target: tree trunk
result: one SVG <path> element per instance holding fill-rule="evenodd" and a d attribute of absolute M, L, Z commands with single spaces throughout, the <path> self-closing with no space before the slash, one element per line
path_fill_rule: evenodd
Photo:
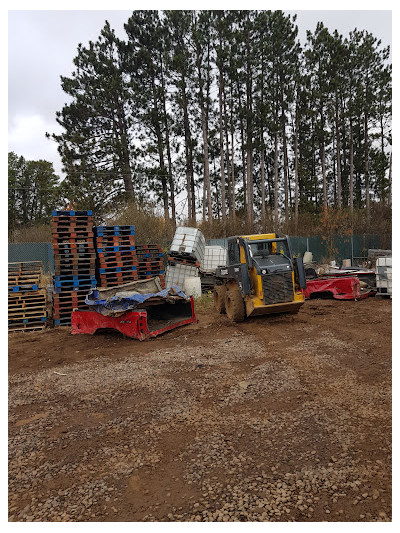
<path fill-rule="evenodd" d="M 353 133 L 353 128 L 352 121 L 350 118 L 350 152 L 349 156 L 350 160 L 349 163 L 350 167 L 349 184 L 349 197 L 350 211 L 351 219 L 353 220 L 353 194 L 354 172 L 354 156 Z"/>
<path fill-rule="evenodd" d="M 210 42 L 208 42 L 207 49 L 207 65 L 206 92 L 205 113 L 205 117 L 207 137 L 207 151 L 208 149 L 208 128 L 209 106 L 209 101 L 211 81 L 210 76 L 211 67 L 210 64 Z M 211 226 L 213 222 L 212 200 L 211 189 L 211 181 L 210 176 L 208 173 L 207 194 L 207 210 L 208 220 Z M 207 154 L 208 157 L 208 151 Z"/>
<path fill-rule="evenodd" d="M 210 197 L 210 180 L 209 163 L 208 140 L 208 127 L 206 117 L 206 112 L 204 103 L 203 88 L 203 84 L 201 72 L 201 64 L 199 54 L 197 56 L 197 66 L 198 70 L 200 99 L 201 117 L 202 128 L 203 144 L 203 152 L 204 174 L 204 183 L 203 187 L 204 191 L 203 196 L 203 219 L 205 219 L 205 215 L 206 203 L 205 199 Z M 210 211 L 208 214 L 208 219 L 212 224 L 212 217 Z"/>
<path fill-rule="evenodd" d="M 252 90 L 252 79 L 250 41 L 249 29 L 247 27 L 246 38 L 247 64 L 246 101 L 246 141 L 247 163 L 247 221 L 250 231 L 253 231 L 254 217 L 253 179 L 253 122 L 252 97 L 253 99 Z"/>
<path fill-rule="evenodd" d="M 238 78 L 236 78 L 237 84 L 238 98 L 239 114 L 240 126 L 241 144 L 242 166 L 243 191 L 243 203 L 244 211 L 246 211 L 247 201 L 247 196 L 246 192 L 247 188 L 246 179 L 246 165 L 245 158 L 244 135 L 243 111 L 241 100 L 241 95 L 239 83 Z"/>
<path fill-rule="evenodd" d="M 224 235 L 226 235 L 226 204 L 225 179 L 225 171 L 224 167 L 225 161 L 224 150 L 223 127 L 223 115 L 222 92 L 222 73 L 220 69 L 219 78 L 219 120 L 220 152 L 220 161 L 221 183 L 221 204 L 223 227 L 224 231 Z"/>
<path fill-rule="evenodd" d="M 119 157 L 120 169 L 122 173 L 125 191 L 130 197 L 134 198 L 134 192 L 132 178 L 132 173 L 130 165 L 129 155 L 129 151 L 127 143 L 127 129 L 126 122 L 124 118 L 123 110 L 121 110 L 117 105 L 117 118 L 114 117 L 113 122 L 114 126 L 114 130 L 118 130 L 119 134 L 120 146 L 118 157 Z"/>
<path fill-rule="evenodd" d="M 364 164 L 365 162 L 365 177 L 366 199 L 366 214 L 367 222 L 369 222 L 370 216 L 370 194 L 369 171 L 369 159 L 368 136 L 368 117 L 366 109 L 364 115 L 364 146 L 365 156 L 364 154 L 365 159 Z"/>
<path fill-rule="evenodd" d="M 279 227 L 278 208 L 278 133 L 279 132 L 275 131 L 274 136 L 274 232 L 276 233 Z"/>
<path fill-rule="evenodd" d="M 284 165 L 283 169 L 284 173 L 284 191 L 285 203 L 284 207 L 285 211 L 285 219 L 286 227 L 288 227 L 289 221 L 289 200 L 288 177 L 288 159 L 287 148 L 286 133 L 286 129 L 285 118 L 283 108 L 282 111 L 282 125 L 283 147 L 283 153 Z"/>
<path fill-rule="evenodd" d="M 389 168 L 389 174 L 388 179 L 389 183 L 388 192 L 388 205 L 391 206 L 392 204 L 392 152 L 390 153 Z"/>
<path fill-rule="evenodd" d="M 265 196 L 265 155 L 264 150 L 265 152 L 264 144 L 263 133 L 262 131 L 261 141 L 260 143 L 261 147 L 260 160 L 261 182 L 261 213 L 262 227 L 262 231 L 265 232 L 266 220 Z"/>
<path fill-rule="evenodd" d="M 158 105 L 155 83 L 154 76 L 151 79 L 154 113 L 155 119 L 153 123 L 157 138 L 157 146 L 159 158 L 160 170 L 161 174 L 160 176 L 162 187 L 162 194 L 164 210 L 164 217 L 167 222 L 169 219 L 169 214 L 168 197 L 167 182 L 166 171 L 164 159 L 162 134 L 160 125 Z"/>
<path fill-rule="evenodd" d="M 227 174 L 228 193 L 228 197 L 229 217 L 232 218 L 232 193 L 231 189 L 230 168 L 229 143 L 228 136 L 228 126 L 226 108 L 226 99 L 225 88 L 223 85 L 223 101 L 224 119 L 225 141 L 226 150 L 225 152 L 226 156 Z"/>
<path fill-rule="evenodd" d="M 342 180 L 341 173 L 341 154 L 340 152 L 341 148 L 340 144 L 339 121 L 338 101 L 338 97 L 336 93 L 335 100 L 335 124 L 336 146 L 337 172 L 337 207 L 340 209 L 342 206 L 342 187 L 341 178 Z"/>
<path fill-rule="evenodd" d="M 327 198 L 327 191 L 326 172 L 325 151 L 325 147 L 324 142 L 321 142 L 320 147 L 320 153 L 321 165 L 323 181 L 323 208 L 326 213 L 327 209 L 327 205 L 328 207 Z"/>
<path fill-rule="evenodd" d="M 294 158 L 295 190 L 295 236 L 298 232 L 298 217 L 299 199 L 299 195 L 298 193 L 299 189 L 298 185 L 299 181 L 298 176 L 298 107 L 296 104 L 295 119 L 295 127 L 294 150 Z"/>
<path fill-rule="evenodd" d="M 175 228 L 176 225 L 176 218 L 175 195 L 175 186 L 172 171 L 172 161 L 170 145 L 168 118 L 166 107 L 166 100 L 165 93 L 166 95 L 165 83 L 162 58 L 160 52 L 161 70 L 162 94 L 163 120 L 164 120 L 165 135 L 167 156 L 168 166 L 168 181 L 170 192 L 170 201 L 171 207 L 172 221 Z"/>
<path fill-rule="evenodd" d="M 234 136 L 233 113 L 233 105 L 232 86 L 231 89 L 231 99 L 230 122 L 231 144 L 231 195 L 232 217 L 234 221 L 236 217 L 235 206 L 235 186 L 234 153 Z"/>
<path fill-rule="evenodd" d="M 186 91 L 186 81 L 182 72 L 181 77 L 181 87 L 182 105 L 184 116 L 184 129 L 185 145 L 186 167 L 187 193 L 188 197 L 188 216 L 189 224 L 195 224 L 196 218 L 196 210 L 192 207 L 195 205 L 194 190 L 193 164 L 192 153 L 192 146 L 190 127 L 188 113 L 188 109 Z"/>

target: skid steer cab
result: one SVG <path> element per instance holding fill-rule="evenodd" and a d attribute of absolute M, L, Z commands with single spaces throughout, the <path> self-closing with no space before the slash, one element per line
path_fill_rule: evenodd
<path fill-rule="evenodd" d="M 214 289 L 214 301 L 215 307 L 219 313 L 226 313 L 231 320 L 237 322 L 243 321 L 246 317 L 277 313 L 297 313 L 304 302 L 304 297 L 300 289 L 306 288 L 306 282 L 303 263 L 301 257 L 294 258 L 288 236 L 280 237 L 274 234 L 238 236 L 228 238 L 228 261 L 226 266 L 217 268 L 216 275 L 216 283 Z"/>

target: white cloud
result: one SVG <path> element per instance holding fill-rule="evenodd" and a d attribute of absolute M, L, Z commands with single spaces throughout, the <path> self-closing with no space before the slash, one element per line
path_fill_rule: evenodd
<path fill-rule="evenodd" d="M 10 124 L 8 139 L 8 143 L 9 151 L 12 151 L 28 160 L 34 160 L 43 159 L 54 163 L 55 172 L 60 175 L 61 171 L 61 161 L 57 149 L 56 143 L 45 136 L 46 131 L 53 132 L 55 128 L 59 131 L 60 128 L 55 127 L 53 123 L 46 123 L 40 115 L 20 115 L 16 114 Z"/>

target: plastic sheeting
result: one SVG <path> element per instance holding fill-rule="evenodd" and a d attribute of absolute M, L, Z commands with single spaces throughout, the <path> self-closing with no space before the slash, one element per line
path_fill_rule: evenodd
<path fill-rule="evenodd" d="M 87 296 L 84 302 L 93 309 L 104 316 L 118 316 L 128 311 L 136 309 L 144 304 L 157 303 L 173 303 L 180 299 L 189 300 L 191 299 L 187 296 L 178 287 L 174 286 L 155 293 L 147 293 L 143 294 L 135 293 L 129 293 L 122 291 L 107 299 L 101 298 L 98 289 L 93 289 Z"/>

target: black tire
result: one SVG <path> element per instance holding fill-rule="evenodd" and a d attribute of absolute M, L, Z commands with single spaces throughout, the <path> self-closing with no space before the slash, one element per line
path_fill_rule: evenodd
<path fill-rule="evenodd" d="M 239 287 L 235 284 L 229 286 L 226 291 L 225 305 L 226 313 L 229 319 L 235 322 L 241 322 L 246 318 L 244 301 L 240 293 Z"/>
<path fill-rule="evenodd" d="M 226 289 L 225 285 L 216 285 L 213 292 L 214 294 L 214 305 L 217 312 L 221 314 L 226 312 L 225 307 L 226 291 Z"/>

